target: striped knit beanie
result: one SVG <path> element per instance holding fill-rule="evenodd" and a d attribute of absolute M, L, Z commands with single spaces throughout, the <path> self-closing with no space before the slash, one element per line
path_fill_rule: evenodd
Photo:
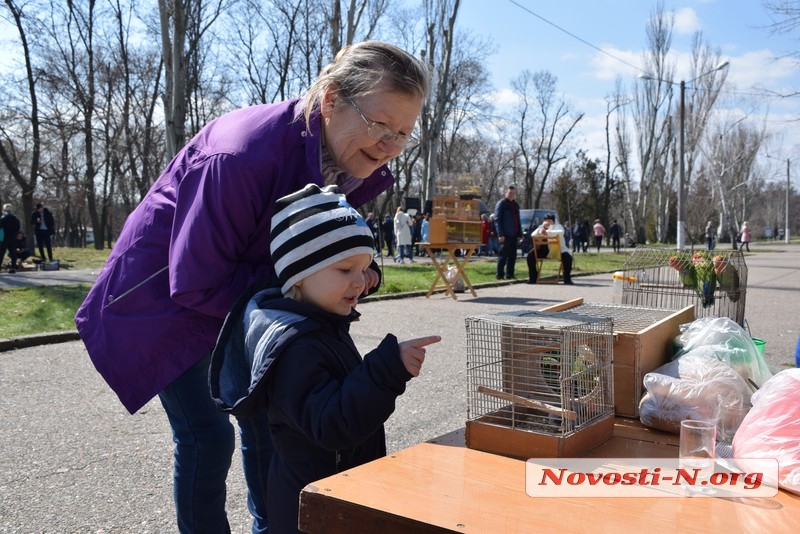
<path fill-rule="evenodd" d="M 348 204 L 345 197 L 334 184 L 323 188 L 311 183 L 303 189 L 277 200 L 276 210 L 272 218 L 270 251 L 275 270 L 281 284 L 281 289 L 284 294 L 297 282 L 326 267 L 354 255 L 374 253 L 374 242 L 371 230 L 357 211 Z"/>

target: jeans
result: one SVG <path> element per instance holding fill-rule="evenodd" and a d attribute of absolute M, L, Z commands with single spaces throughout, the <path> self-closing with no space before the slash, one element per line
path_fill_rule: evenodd
<path fill-rule="evenodd" d="M 498 279 L 513 279 L 515 276 L 515 265 L 517 253 L 517 240 L 513 238 L 506 238 L 503 243 L 500 244 L 501 249 L 497 261 L 496 275 Z"/>
<path fill-rule="evenodd" d="M 216 534 L 231 532 L 225 510 L 226 480 L 235 444 L 234 430 L 228 415 L 220 411 L 211 399 L 208 383 L 210 355 L 207 355 L 158 394 L 169 419 L 175 444 L 174 455 L 173 492 L 179 532 Z M 253 534 L 267 532 L 266 489 L 269 466 L 273 450 L 266 417 L 242 418 L 238 420 L 242 445 L 243 470 L 248 489 L 248 507 L 254 519 L 252 530 Z"/>
<path fill-rule="evenodd" d="M 398 255 L 396 259 L 401 260 L 407 257 L 411 261 L 413 261 L 413 250 L 412 245 L 408 244 L 409 245 L 397 245 Z"/>

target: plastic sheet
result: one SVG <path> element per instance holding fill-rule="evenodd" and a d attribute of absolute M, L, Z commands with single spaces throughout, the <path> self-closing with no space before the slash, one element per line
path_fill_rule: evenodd
<path fill-rule="evenodd" d="M 723 406 L 746 405 L 750 400 L 751 391 L 744 379 L 728 365 L 715 358 L 692 353 L 683 356 L 658 368 L 654 371 L 646 374 L 643 381 L 646 392 L 639 405 L 640 420 L 644 425 L 676 434 L 680 434 L 680 422 L 685 419 L 717 421 Z"/>
<path fill-rule="evenodd" d="M 733 439 L 733 458 L 746 469 L 746 458 L 776 458 L 779 463 L 779 476 L 778 483 L 782 488 L 800 495 L 800 368 L 782 370 L 765 383 L 751 398 L 753 407 L 743 421 Z"/>
<path fill-rule="evenodd" d="M 704 356 L 713 357 L 727 364 L 748 382 L 755 384 L 758 388 L 773 376 L 763 354 L 758 350 L 749 333 L 734 321 L 726 317 L 705 317 L 694 321 L 688 325 L 679 338 L 679 342 L 683 349 L 676 354 L 677 359 L 689 353 Z"/>

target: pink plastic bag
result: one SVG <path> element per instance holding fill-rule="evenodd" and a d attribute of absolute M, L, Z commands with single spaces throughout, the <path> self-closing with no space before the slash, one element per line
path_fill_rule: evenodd
<path fill-rule="evenodd" d="M 753 407 L 743 421 L 733 439 L 733 455 L 734 459 L 753 458 L 776 458 L 779 463 L 779 473 L 778 484 L 786 490 L 800 495 L 800 369 L 795 368 L 781 371 L 768 380 L 751 398 Z"/>

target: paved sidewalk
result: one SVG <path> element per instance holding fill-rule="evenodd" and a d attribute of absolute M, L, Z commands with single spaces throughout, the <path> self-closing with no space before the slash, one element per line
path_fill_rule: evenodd
<path fill-rule="evenodd" d="M 60 532 L 175 533 L 171 492 L 172 446 L 170 430 L 159 402 L 153 401 L 131 417 L 94 370 L 80 341 L 75 341 L 0 352 L 0 533 Z M 538 309 L 580 296 L 590 303 L 610 303 L 613 283 L 609 274 L 575 278 L 575 286 L 511 284 L 478 288 L 476 298 L 465 292 L 456 301 L 442 294 L 366 302 L 359 306 L 363 318 L 351 328 L 359 350 L 364 354 L 376 346 L 388 331 L 402 340 L 435 333 L 443 336 L 442 342 L 429 348 L 428 357 L 421 376 L 412 380 L 386 425 L 390 453 L 461 427 L 466 419 L 465 317 L 507 310 Z M 767 339 L 766 354 L 773 368 L 792 364 L 800 327 L 800 247 L 788 247 L 786 251 L 748 256 L 747 321 L 753 336 Z M 229 477 L 229 516 L 233 533 L 250 532 L 245 491 L 238 452 Z"/>

